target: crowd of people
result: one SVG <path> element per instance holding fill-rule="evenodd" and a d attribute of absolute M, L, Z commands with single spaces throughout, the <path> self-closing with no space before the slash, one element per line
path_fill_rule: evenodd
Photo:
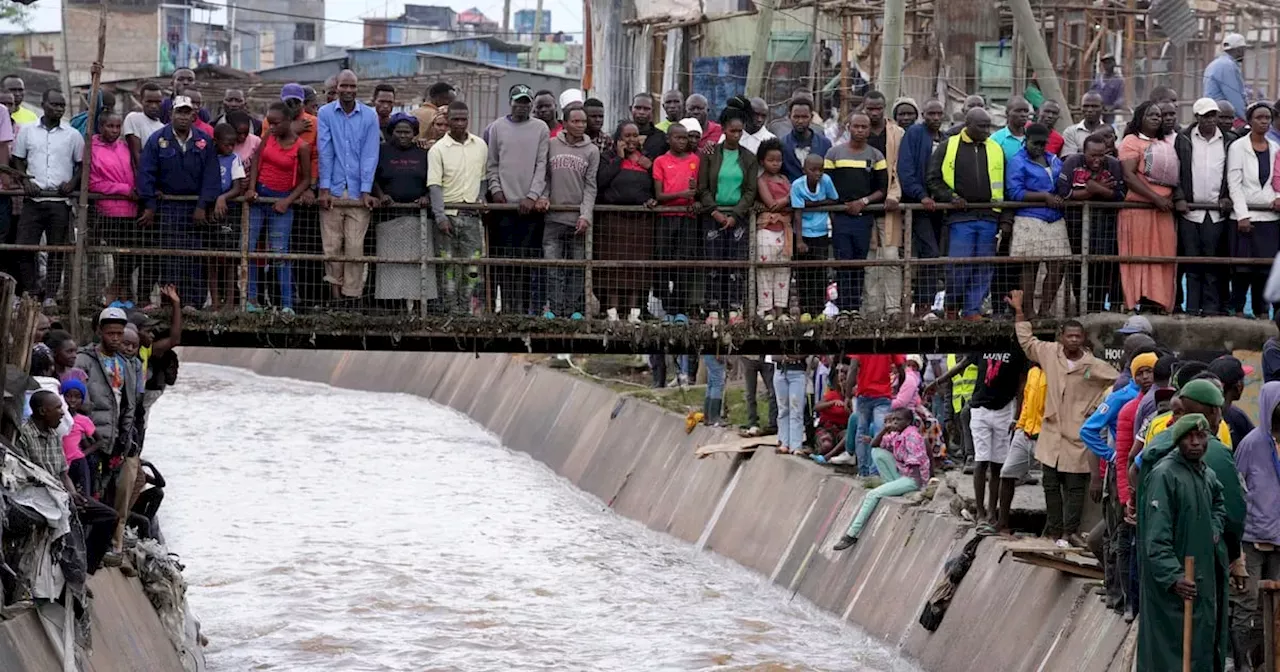
<path fill-rule="evenodd" d="M 21 106 L 21 79 L 4 78 L 14 115 L 0 115 L 0 155 L 13 167 L 3 179 L 28 195 L 0 208 L 0 219 L 21 210 L 7 240 L 26 245 L 67 243 L 73 191 L 87 168 L 91 191 L 115 197 L 92 205 L 91 238 L 116 247 L 222 251 L 223 257 L 119 255 L 102 298 L 125 307 L 150 302 L 154 287 L 175 284 L 189 307 L 232 308 L 239 302 L 233 267 L 245 233 L 252 250 L 359 258 L 370 250 L 387 263 L 274 261 L 251 264 L 245 310 L 368 306 L 370 301 L 455 313 L 501 312 L 566 317 L 734 321 L 751 305 L 765 319 L 802 320 L 896 313 L 907 304 L 917 315 L 975 320 L 1009 311 L 1000 298 L 1020 287 L 1028 315 L 1070 312 L 1087 290 L 1087 309 L 1267 316 L 1264 265 L 1177 264 L 1176 257 L 1273 258 L 1280 249 L 1280 120 L 1268 102 L 1239 105 L 1209 96 L 1195 101 L 1193 123 L 1179 127 L 1176 91 L 1157 86 L 1121 130 L 1107 122 L 1115 112 L 1115 76 L 1103 75 L 1080 101 L 1082 120 L 1058 132 L 1059 102 L 1013 96 L 1004 106 L 1005 127 L 996 129 L 982 96 L 969 96 L 954 127 L 942 101 L 887 100 L 876 90 L 865 91 L 842 122 L 808 90 L 796 90 L 777 119 L 764 99 L 731 97 L 714 120 L 705 95 L 638 93 L 615 126 L 602 102 L 577 90 L 558 92 L 511 86 L 508 113 L 483 129 L 471 129 L 471 110 L 447 81 L 430 86 L 418 108 L 397 113 L 395 87 L 379 82 L 369 103 L 358 101 L 359 79 L 348 69 L 327 80 L 322 91 L 287 83 L 261 119 L 250 113 L 243 91 L 227 90 L 213 119 L 189 70 L 181 69 L 167 91 L 152 81 L 138 91 L 141 109 L 122 114 L 104 91 L 93 131 L 82 114 L 67 125 L 63 94 L 47 90 L 38 119 Z M 747 267 L 752 247 L 758 262 L 899 259 L 906 244 L 915 258 L 1032 260 L 921 265 L 904 302 L 901 269 L 892 267 Z M 690 261 L 690 268 L 601 266 L 587 297 L 580 267 L 468 264 L 479 256 L 584 260 L 590 230 L 595 261 Z M 42 277 L 34 254 L 20 253 L 15 268 L 23 290 L 57 300 L 66 255 L 54 252 Z M 1094 210 L 1086 237 L 1080 210 L 1068 204 L 1137 202 L 1151 207 Z M 1170 261 L 1092 261 L 1086 275 L 1068 257 L 1083 253 Z M 1244 52 L 1236 36 L 1227 36 L 1216 74 Z M 424 244 L 437 263 L 425 279 L 416 265 Z M 596 211 L 596 204 L 664 208 L 657 212 Z M 917 204 L 909 241 L 904 240 L 903 204 Z M 240 231 L 240 200 L 249 208 L 248 232 Z M 976 206 L 1003 201 L 1025 203 L 1017 209 Z M 80 166 L 86 142 L 92 145 L 92 166 Z"/>
<path fill-rule="evenodd" d="M 1180 666 L 1182 601 L 1195 603 L 1194 670 L 1223 670 L 1228 654 L 1238 670 L 1262 670 L 1263 623 L 1257 582 L 1280 580 L 1280 339 L 1270 339 L 1263 351 L 1258 415 L 1254 419 L 1238 404 L 1256 372 L 1229 353 L 1174 353 L 1158 344 L 1150 319 L 1133 315 L 1116 333 L 1124 341 L 1118 368 L 1094 354 L 1084 327 L 1075 320 L 1063 321 L 1053 342 L 1034 337 L 1021 290 L 1013 289 L 1004 299 L 1014 315 L 1014 339 L 1008 345 L 962 354 L 735 357 L 701 356 L 707 370 L 706 423 L 720 424 L 728 368 L 745 378 L 747 423 L 740 430 L 749 437 L 777 434 L 776 451 L 831 465 L 853 466 L 871 488 L 834 551 L 854 548 L 881 499 L 922 491 L 940 470 L 961 469 L 972 476 L 973 502 L 966 510 L 980 535 L 1037 534 L 1063 550 L 1091 551 L 1105 571 L 1105 604 L 1129 621 L 1140 618 L 1139 670 L 1177 670 Z M 1011 515 L 1015 490 L 1038 482 L 1045 499 L 1045 524 L 1034 529 Z M 765 379 L 767 416 L 757 400 L 757 377 Z M 682 372 L 696 377 L 697 358 L 681 358 Z M 1184 576 L 1184 558 L 1195 556 L 1194 576 Z"/>
<path fill-rule="evenodd" d="M 156 538 L 155 517 L 164 496 L 165 479 L 155 465 L 141 458 L 150 409 L 178 374 L 178 359 L 174 348 L 180 344 L 182 332 L 182 301 L 176 288 L 167 285 L 161 292 L 174 316 L 166 332 L 161 334 L 157 321 L 140 311 L 128 312 L 118 307 L 105 307 L 95 320 L 95 341 L 81 346 L 61 325 L 41 315 L 36 327 L 29 371 L 33 383 L 23 398 L 22 421 L 8 450 L 48 474 L 51 483 L 60 484 L 83 531 L 86 572 L 92 574 L 102 565 L 118 567 L 131 574 L 136 570 L 124 560 L 125 526 L 134 527 L 139 538 Z"/>

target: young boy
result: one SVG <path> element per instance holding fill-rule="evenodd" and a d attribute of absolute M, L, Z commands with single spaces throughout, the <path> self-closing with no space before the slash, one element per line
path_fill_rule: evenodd
<path fill-rule="evenodd" d="M 828 213 L 824 211 L 814 211 L 816 207 L 838 204 L 838 195 L 832 179 L 824 173 L 824 157 L 811 153 L 805 159 L 803 166 L 805 175 L 792 183 L 791 200 L 795 221 L 793 228 L 796 236 L 794 258 L 798 260 L 827 259 L 830 242 Z M 807 321 L 823 311 L 827 269 L 804 268 L 797 271 L 798 285 L 795 294 L 800 298 L 801 321 Z"/>
<path fill-rule="evenodd" d="M 70 379 L 61 384 L 61 391 L 67 407 L 73 418 L 71 431 L 63 439 L 63 448 L 70 478 L 83 497 L 92 497 L 91 472 L 87 456 L 93 453 L 96 448 L 94 439 L 95 426 L 89 417 L 80 412 L 87 395 L 87 387 L 77 379 Z"/>
<path fill-rule="evenodd" d="M 656 205 L 691 207 L 694 203 L 700 157 L 690 151 L 692 147 L 687 130 L 679 124 L 672 124 L 666 133 L 670 151 L 654 160 L 652 169 Z M 700 236 L 694 216 L 690 213 L 667 212 L 658 217 L 655 240 L 655 257 L 659 260 L 695 259 L 701 256 Z M 662 268 L 658 272 L 657 293 L 668 317 L 678 322 L 687 322 L 685 314 L 690 305 L 688 281 L 691 274 L 685 269 Z"/>
<path fill-rule="evenodd" d="M 236 151 L 238 135 L 235 127 L 225 122 L 219 124 L 213 133 L 217 150 L 222 193 L 216 200 L 206 232 L 206 249 L 220 251 L 237 251 L 241 246 L 235 223 L 239 221 L 239 204 L 229 204 L 231 200 L 242 195 L 245 191 L 247 172 Z M 212 310 L 217 311 L 233 308 L 235 303 L 234 261 L 229 258 L 210 258 L 207 266 Z"/>

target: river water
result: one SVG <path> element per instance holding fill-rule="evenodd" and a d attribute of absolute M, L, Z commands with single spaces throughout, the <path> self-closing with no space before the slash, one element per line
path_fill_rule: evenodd
<path fill-rule="evenodd" d="M 351 391 L 206 365 L 183 365 L 180 381 L 153 408 L 146 453 L 169 480 L 161 517 L 169 547 L 185 562 L 190 601 L 211 641 L 206 653 L 211 671 L 280 670 L 332 671 L 433 670 L 499 671 L 518 670 L 816 670 L 905 671 L 917 669 L 862 633 L 739 566 L 621 517 L 524 454 L 513 453 L 465 416 L 414 396 Z"/>

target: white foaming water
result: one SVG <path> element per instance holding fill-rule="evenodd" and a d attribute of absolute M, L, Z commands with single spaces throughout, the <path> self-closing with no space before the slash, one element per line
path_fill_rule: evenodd
<path fill-rule="evenodd" d="M 169 548 L 185 562 L 190 601 L 212 643 L 206 651 L 210 670 L 403 671 L 436 670 L 817 670 L 904 671 L 917 669 L 868 636 L 737 565 L 621 517 L 525 455 L 511 452 L 467 417 L 418 397 L 344 390 L 206 365 L 184 365 L 180 379 L 153 408 L 146 453 L 169 480 L 161 517 Z"/>

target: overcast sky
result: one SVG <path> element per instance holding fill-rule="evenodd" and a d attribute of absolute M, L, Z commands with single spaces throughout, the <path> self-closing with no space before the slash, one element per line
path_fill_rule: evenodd
<path fill-rule="evenodd" d="M 397 17 L 403 12 L 404 2 L 384 2 L 377 0 L 326 0 L 326 44 L 346 47 L 361 46 L 363 32 L 360 22 L 363 18 Z M 543 8 L 552 12 L 552 25 L 550 30 L 574 34 L 574 41 L 582 42 L 582 6 L 578 0 L 543 0 Z M 59 30 L 61 25 L 60 0 L 39 0 L 31 6 L 29 28 L 38 32 Z M 444 4 L 460 12 L 476 6 L 495 22 L 501 23 L 502 0 L 424 0 L 413 4 Z M 522 9 L 535 9 L 536 0 L 511 0 L 512 12 Z M 13 32 L 20 29 L 17 25 L 0 23 L 0 32 Z M 214 12 L 213 23 L 223 22 L 222 13 Z M 209 0 L 214 4 L 225 4 L 223 0 Z M 253 0 L 241 0 L 244 5 L 251 5 Z M 197 12 L 197 20 L 203 20 L 202 12 Z"/>

